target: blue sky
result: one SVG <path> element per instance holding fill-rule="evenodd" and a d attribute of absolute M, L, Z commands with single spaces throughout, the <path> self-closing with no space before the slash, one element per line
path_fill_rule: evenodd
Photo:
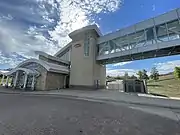
<path fill-rule="evenodd" d="M 70 40 L 67 34 L 74 30 L 88 25 L 96 23 L 99 27 L 103 34 L 106 34 L 131 25 L 144 20 L 161 14 L 176 8 L 180 7 L 180 1 L 178 0 L 116 0 L 112 0 L 110 3 L 109 0 L 37 0 L 0 0 L 0 67 L 1 69 L 5 68 L 14 67 L 19 63 L 24 60 L 28 58 L 36 57 L 34 51 L 43 51 L 53 55 L 62 47 L 67 44 Z M 156 66 L 161 73 L 166 73 L 172 71 L 175 66 L 180 66 L 180 56 L 170 56 L 172 57 L 167 57 L 152 59 L 137 61 L 120 63 L 111 65 L 107 65 L 107 74 L 112 75 L 123 75 L 125 71 L 130 74 L 134 74 L 140 69 L 145 69 L 149 72 L 152 67 Z"/>
<path fill-rule="evenodd" d="M 147 19 L 161 14 L 176 8 L 180 8 L 180 1 L 178 0 L 153 0 L 149 1 L 145 0 L 138 0 L 134 1 L 130 0 L 125 0 L 124 3 L 121 8 L 116 11 L 116 12 L 108 14 L 109 15 L 102 15 L 102 19 L 97 23 L 101 26 L 101 30 L 104 33 L 115 31 L 118 29 L 132 25 L 136 23 Z M 119 74 L 123 76 L 124 72 L 130 72 L 128 73 L 133 74 L 139 70 L 145 69 L 150 72 L 151 68 L 154 66 L 156 66 L 161 74 L 166 73 L 173 71 L 173 68 L 180 65 L 180 56 L 178 55 L 179 56 L 174 56 L 166 57 L 151 59 L 135 61 L 130 63 L 126 63 L 114 66 L 115 65 L 108 65 L 107 67 L 109 70 L 108 74 L 113 75 Z"/>
<path fill-rule="evenodd" d="M 100 26 L 101 31 L 104 33 L 108 33 L 112 31 L 117 31 L 115 30 L 119 29 L 132 25 L 136 23 L 147 19 L 164 13 L 173 9 L 178 8 L 180 7 L 180 1 L 178 0 L 149 0 L 151 1 L 143 0 L 125 0 L 124 3 L 121 8 L 116 11 L 117 12 L 106 14 L 102 14 L 101 17 L 102 18 L 98 23 Z M 160 73 L 167 73 L 173 71 L 174 66 L 180 66 L 180 55 L 175 55 L 177 56 L 164 57 L 151 59 L 141 60 L 130 62 L 112 65 L 107 65 L 108 70 L 110 75 L 118 75 L 116 74 L 123 75 L 125 71 L 130 73 L 128 74 L 134 74 L 139 70 L 146 69 L 149 73 L 153 65 L 157 67 Z"/>

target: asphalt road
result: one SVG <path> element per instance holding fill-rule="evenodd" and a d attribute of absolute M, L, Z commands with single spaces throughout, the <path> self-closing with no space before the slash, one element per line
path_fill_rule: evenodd
<path fill-rule="evenodd" d="M 137 110 L 135 110 L 123 105 L 115 105 L 72 99 L 67 99 L 58 97 L 38 96 L 19 95 L 7 94 L 0 94 L 0 135 L 180 135 L 180 126 L 178 122 L 164 117 L 147 113 Z"/>

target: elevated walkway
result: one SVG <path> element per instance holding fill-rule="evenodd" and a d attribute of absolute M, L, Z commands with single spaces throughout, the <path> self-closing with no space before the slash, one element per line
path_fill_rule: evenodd
<path fill-rule="evenodd" d="M 106 35 L 98 38 L 97 44 L 98 48 L 98 54 L 96 58 L 96 60 L 97 60 L 104 64 L 115 63 L 124 61 L 128 61 L 144 59 L 158 57 L 173 55 L 180 54 L 180 8 L 175 10 L 174 10 L 153 18 L 144 21 L 136 24 L 134 25 Z"/>

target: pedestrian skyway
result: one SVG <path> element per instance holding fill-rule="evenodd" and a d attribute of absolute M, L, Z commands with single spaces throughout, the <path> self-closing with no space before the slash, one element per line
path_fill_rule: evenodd
<path fill-rule="evenodd" d="M 176 10 L 171 11 L 161 15 L 141 22 L 129 27 L 120 30 L 116 32 L 111 33 L 104 36 L 99 37 L 97 42 L 98 50 L 97 60 L 104 64 L 115 63 L 124 61 L 128 61 L 144 59 L 157 57 L 173 55 L 178 54 L 180 53 L 180 9 L 176 9 Z"/>

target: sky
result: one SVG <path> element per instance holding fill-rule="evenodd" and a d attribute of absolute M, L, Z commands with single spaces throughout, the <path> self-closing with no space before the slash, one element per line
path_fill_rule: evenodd
<path fill-rule="evenodd" d="M 0 69 L 12 68 L 24 60 L 36 57 L 35 51 L 43 51 L 49 54 L 53 55 L 70 41 L 68 34 L 73 31 L 82 27 L 92 24 L 97 24 L 103 35 L 134 24 L 144 20 L 161 14 L 180 7 L 180 1 L 178 0 L 105 0 L 1 0 L 0 3 Z M 180 66 L 180 56 L 176 56 L 174 56 L 151 59 L 119 63 L 107 65 L 107 75 L 114 75 L 112 76 L 123 75 L 126 71 L 131 75 L 136 74 L 137 70 L 146 69 L 150 73 L 151 68 L 155 65 L 161 74 L 172 72 L 175 66 Z"/>

